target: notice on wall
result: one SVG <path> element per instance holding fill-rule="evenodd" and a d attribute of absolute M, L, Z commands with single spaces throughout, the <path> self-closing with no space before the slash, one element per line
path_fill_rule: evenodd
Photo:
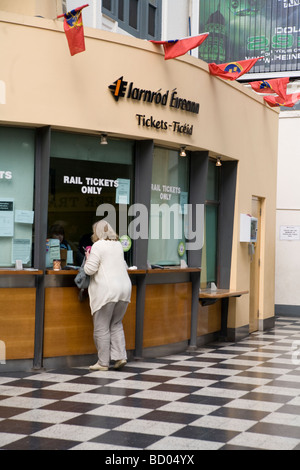
<path fill-rule="evenodd" d="M 21 260 L 24 265 L 30 261 L 31 241 L 30 239 L 15 239 L 13 240 L 12 251 L 12 263 L 14 264 L 17 260 Z"/>
<path fill-rule="evenodd" d="M 33 224 L 34 217 L 34 213 L 33 211 L 25 210 L 16 210 L 15 213 L 15 221 L 16 223 Z"/>
<path fill-rule="evenodd" d="M 118 181 L 118 185 L 116 191 L 116 203 L 119 204 L 124 204 L 128 205 L 130 201 L 130 180 L 128 179 L 120 179 L 120 178 L 116 181 Z"/>
<path fill-rule="evenodd" d="M 285 226 L 280 226 L 280 237 L 279 235 L 280 240 L 296 241 L 300 240 L 300 226 L 290 225 L 283 225 Z"/>
<path fill-rule="evenodd" d="M 13 237 L 14 235 L 14 200 L 11 198 L 7 198 L 5 199 L 0 199 L 0 237 Z"/>

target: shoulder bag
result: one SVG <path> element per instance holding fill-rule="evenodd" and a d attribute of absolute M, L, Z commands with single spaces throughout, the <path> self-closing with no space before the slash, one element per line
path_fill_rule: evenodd
<path fill-rule="evenodd" d="M 80 268 L 79 267 L 79 271 L 74 280 L 75 283 L 79 289 L 87 289 L 89 285 L 90 280 L 90 276 L 85 273 L 84 269 L 85 259 L 84 260 Z"/>

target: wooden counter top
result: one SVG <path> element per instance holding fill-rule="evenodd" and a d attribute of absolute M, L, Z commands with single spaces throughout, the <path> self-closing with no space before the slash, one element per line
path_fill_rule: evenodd
<path fill-rule="evenodd" d="M 230 297 L 238 297 L 244 294 L 248 294 L 250 292 L 247 290 L 241 290 L 219 289 L 215 290 L 207 289 L 201 289 L 199 293 L 199 298 L 202 299 L 220 299 Z"/>
<path fill-rule="evenodd" d="M 167 268 L 158 269 L 160 268 L 149 269 L 147 270 L 147 274 L 166 273 L 181 273 L 186 272 L 184 273 L 191 272 L 200 272 L 201 270 L 201 268 L 182 268 L 178 267 L 172 268 L 165 267 Z"/>
<path fill-rule="evenodd" d="M 138 269 L 133 270 L 129 269 L 127 271 L 129 275 L 145 274 L 174 273 L 200 272 L 202 270 L 199 268 L 181 268 L 177 268 L 151 269 L 144 270 Z M 17 270 L 14 268 L 0 268 L 0 275 L 42 275 L 44 270 L 31 269 L 29 268 L 21 270 Z M 66 269 L 56 270 L 46 269 L 45 274 L 50 275 L 71 275 L 75 276 L 79 273 L 77 269 Z"/>
<path fill-rule="evenodd" d="M 134 270 L 127 270 L 127 271 L 129 275 L 132 274 L 146 274 L 147 271 L 145 270 L 138 269 Z"/>
<path fill-rule="evenodd" d="M 47 269 L 46 272 L 46 274 L 53 275 L 75 275 L 75 277 L 78 273 L 78 270 L 72 269 L 63 270 L 63 269 L 58 271 Z M 146 274 L 146 270 L 142 270 L 136 269 L 138 270 L 127 270 L 128 274 Z"/>
<path fill-rule="evenodd" d="M 75 277 L 78 273 L 78 270 L 74 269 L 69 269 L 65 270 L 63 269 L 59 270 L 55 270 L 47 269 L 45 273 L 47 274 L 54 275 L 75 275 Z"/>
<path fill-rule="evenodd" d="M 42 275 L 44 271 L 40 270 L 33 269 L 28 268 L 21 270 L 17 270 L 14 268 L 11 269 L 7 268 L 1 269 L 0 267 L 0 275 Z"/>
<path fill-rule="evenodd" d="M 153 269 L 141 270 L 143 269 L 134 269 L 136 270 L 128 269 L 127 271 L 129 275 L 140 274 L 147 274 L 168 273 L 173 273 L 194 272 L 199 272 L 202 270 L 199 268 L 181 268 L 177 267 L 175 268 Z M 46 274 L 55 275 L 76 275 L 78 272 L 78 270 L 72 269 L 63 270 L 56 271 L 48 269 L 47 268 L 46 273 Z"/>

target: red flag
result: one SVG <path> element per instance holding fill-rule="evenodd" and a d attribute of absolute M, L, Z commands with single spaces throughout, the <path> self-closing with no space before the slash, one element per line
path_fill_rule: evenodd
<path fill-rule="evenodd" d="M 274 79 L 249 82 L 249 85 L 251 85 L 252 89 L 258 93 L 273 94 L 277 94 L 283 99 L 287 98 L 286 97 L 287 85 L 289 82 L 289 77 L 285 77 L 285 78 Z"/>
<path fill-rule="evenodd" d="M 259 58 L 243 60 L 236 62 L 231 62 L 223 64 L 219 64 L 211 63 L 209 64 L 209 68 L 210 74 L 229 80 L 235 80 L 241 76 L 249 71 L 255 64 L 258 60 L 264 57 L 257 57 Z"/>
<path fill-rule="evenodd" d="M 278 106 L 293 107 L 300 99 L 300 92 L 297 93 L 289 94 L 284 98 L 284 99 L 278 96 L 264 96 L 264 100 L 268 103 L 269 106 L 274 107 Z"/>
<path fill-rule="evenodd" d="M 79 7 L 69 12 L 64 15 L 64 29 L 67 39 L 70 51 L 72 56 L 78 53 L 85 51 L 85 45 L 83 25 L 82 18 L 82 9 L 86 6 Z"/>
<path fill-rule="evenodd" d="M 197 47 L 206 39 L 209 33 L 204 33 L 199 35 L 178 40 L 163 41 L 159 41 L 151 40 L 152 43 L 157 44 L 163 45 L 165 53 L 165 60 L 176 58 Z"/>

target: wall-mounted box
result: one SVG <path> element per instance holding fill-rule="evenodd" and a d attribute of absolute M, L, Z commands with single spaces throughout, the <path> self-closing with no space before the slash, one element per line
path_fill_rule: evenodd
<path fill-rule="evenodd" d="M 258 241 L 257 240 L 258 220 L 258 219 L 247 214 L 240 214 L 240 242 L 245 242 L 249 243 Z"/>

